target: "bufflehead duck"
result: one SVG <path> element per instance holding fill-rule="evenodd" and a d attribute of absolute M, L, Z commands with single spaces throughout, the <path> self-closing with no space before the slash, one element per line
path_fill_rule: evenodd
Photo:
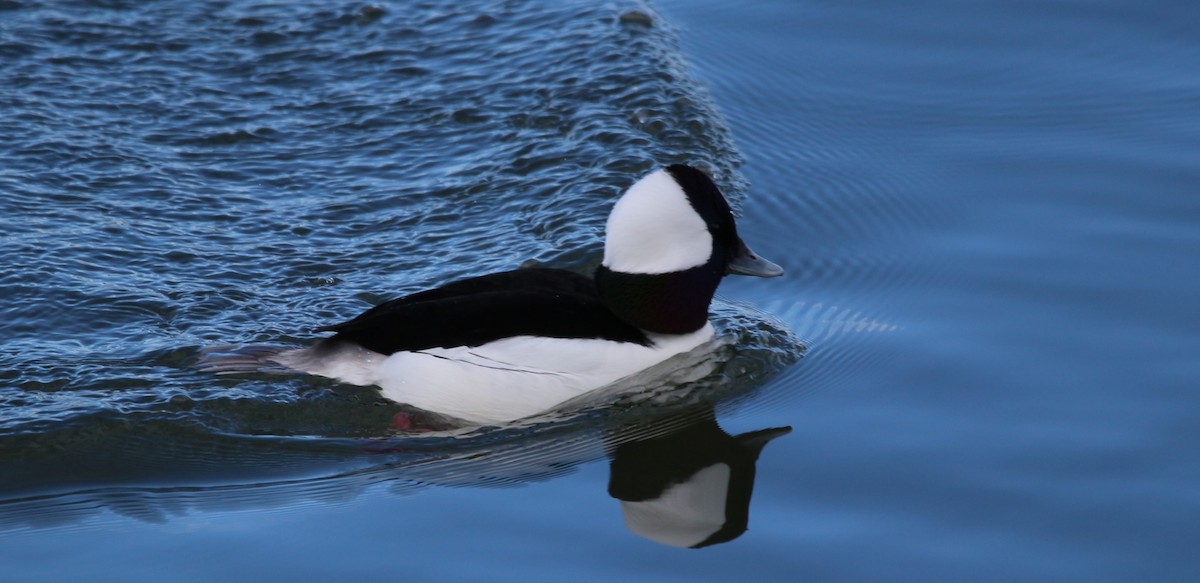
<path fill-rule="evenodd" d="M 310 347 L 279 352 L 263 359 L 288 368 L 363 386 L 377 385 L 386 399 L 479 424 L 506 422 L 542 412 L 583 393 L 608 384 L 701 345 L 715 335 L 708 319 L 708 307 L 722 277 L 730 273 L 768 277 L 782 275 L 781 267 L 755 255 L 738 236 L 730 207 L 711 178 L 689 165 L 672 165 L 641 178 L 615 203 L 607 222 L 603 261 L 591 279 L 562 269 L 528 268 L 470 278 L 382 303 L 348 321 L 317 329 L 335 333 Z"/>

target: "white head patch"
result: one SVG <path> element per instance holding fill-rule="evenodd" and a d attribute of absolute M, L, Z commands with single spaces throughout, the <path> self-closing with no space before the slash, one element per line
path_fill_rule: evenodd
<path fill-rule="evenodd" d="M 713 241 L 705 222 L 694 210 L 682 188 L 666 170 L 659 170 L 644 177 L 632 186 L 615 204 L 607 222 L 603 265 L 611 270 L 624 273 L 659 274 L 685 270 L 706 263 L 713 252 Z"/>

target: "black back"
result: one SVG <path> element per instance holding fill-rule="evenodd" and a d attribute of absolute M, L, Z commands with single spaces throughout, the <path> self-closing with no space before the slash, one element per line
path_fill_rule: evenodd
<path fill-rule="evenodd" d="M 521 269 L 462 280 L 380 304 L 349 321 L 317 329 L 337 333 L 331 340 L 348 341 L 382 354 L 441 347 L 476 346 L 511 336 L 527 335 L 560 338 L 594 338 L 648 345 L 650 341 L 641 330 L 616 317 L 602 302 L 591 279 L 569 271 L 556 269 Z"/>

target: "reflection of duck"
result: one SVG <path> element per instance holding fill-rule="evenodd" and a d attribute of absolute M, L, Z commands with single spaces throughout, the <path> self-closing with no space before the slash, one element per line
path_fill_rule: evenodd
<path fill-rule="evenodd" d="M 595 409 L 591 415 L 527 426 L 478 429 L 468 433 L 378 439 L 247 436 L 189 433 L 171 425 L 123 423 L 102 434 L 89 432 L 73 438 L 57 435 L 48 442 L 20 449 L 27 457 L 0 473 L 0 530 L 65 525 L 105 511 L 152 522 L 164 522 L 189 513 L 286 507 L 313 501 L 345 501 L 384 484 L 393 492 L 409 492 L 431 487 L 482 487 L 551 481 L 608 455 L 611 465 L 609 495 L 619 499 L 630 530 L 641 536 L 676 546 L 703 546 L 731 540 L 745 531 L 755 462 L 764 443 L 791 430 L 777 427 L 731 437 L 717 426 L 710 408 L 669 407 L 674 413 L 654 414 L 656 404 L 644 407 Z"/>
<path fill-rule="evenodd" d="M 668 546 L 697 548 L 727 542 L 741 535 L 747 528 L 757 460 L 762 449 L 768 442 L 791 431 L 790 427 L 769 428 L 733 436 L 720 429 L 710 409 L 700 418 L 687 420 L 685 425 L 667 434 L 637 439 L 617 445 L 612 454 L 610 468 L 609 495 L 619 500 L 627 528 L 633 533 Z"/>
<path fill-rule="evenodd" d="M 529 416 L 699 346 L 715 334 L 707 319 L 709 305 L 721 278 L 730 273 L 769 277 L 782 275 L 782 268 L 753 254 L 738 235 L 730 207 L 711 178 L 691 166 L 674 165 L 642 177 L 619 199 L 608 218 L 603 261 L 593 279 L 560 269 L 522 269 L 463 280 L 380 304 L 351 320 L 320 329 L 336 333 L 308 348 L 261 354 L 242 353 L 246 358 L 204 363 L 203 368 L 217 372 L 244 372 L 259 364 L 273 364 L 358 385 L 379 386 L 387 399 L 476 423 L 503 422 Z"/>

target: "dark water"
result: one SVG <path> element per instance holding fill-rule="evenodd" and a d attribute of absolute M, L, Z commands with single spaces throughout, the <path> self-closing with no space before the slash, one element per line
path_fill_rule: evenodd
<path fill-rule="evenodd" d="M 1200 168 L 1200 11 L 1188 3 L 759 2 L 749 6 L 669 1 L 653 10 L 634 3 L 0 3 L 0 375 L 0 560 L 6 581 L 478 579 L 559 581 L 565 579 L 900 581 L 1191 581 L 1200 570 L 1199 360 Z M 714 318 L 734 344 L 716 373 L 699 382 L 656 389 L 652 399 L 621 397 L 509 427 L 413 436 L 388 434 L 393 408 L 368 390 L 308 378 L 214 378 L 190 367 L 204 348 L 224 343 L 301 343 L 312 329 L 394 295 L 532 260 L 585 271 L 598 261 L 603 216 L 620 189 L 650 167 L 683 160 L 709 168 L 741 210 L 743 236 L 789 271 L 782 281 L 727 280 Z M 784 426 L 760 454 L 746 533 L 700 550 L 678 550 L 630 533 L 618 503 L 666 471 L 738 449 L 732 436 Z"/>

